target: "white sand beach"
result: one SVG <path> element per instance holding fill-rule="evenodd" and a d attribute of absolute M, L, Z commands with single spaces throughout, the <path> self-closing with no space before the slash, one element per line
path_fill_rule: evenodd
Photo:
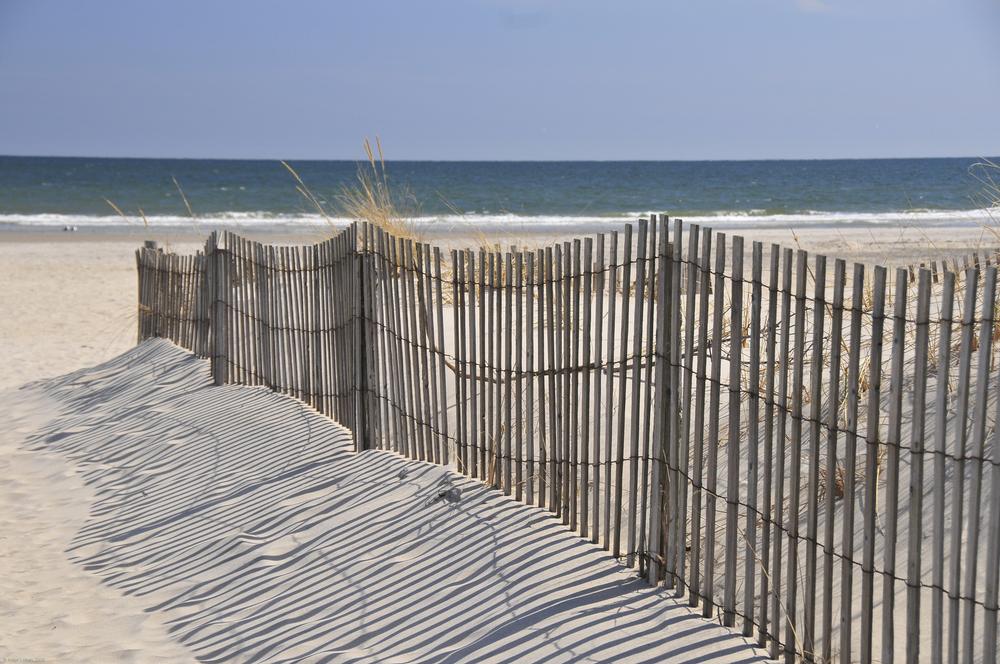
<path fill-rule="evenodd" d="M 84 527 L 96 494 L 85 482 L 74 465 L 54 452 L 26 449 L 23 442 L 60 411 L 60 403 L 32 394 L 8 390 L 0 392 L 6 418 L 0 437 L 0 621 L 4 625 L 0 639 L 0 661 L 117 662 L 157 661 L 161 662 L 190 661 L 193 654 L 170 638 L 161 616 L 147 612 L 145 603 L 101 582 L 100 578 L 72 561 L 66 552 L 77 533 Z"/>
<path fill-rule="evenodd" d="M 4 486 L 3 531 L 19 524 L 19 543 L 9 544 L 15 568 L 3 576 L 5 640 L 1 654 L 8 659 L 30 657 L 63 661 L 402 661 L 705 661 L 755 661 L 758 655 L 745 640 L 645 584 L 594 547 L 567 532 L 544 511 L 519 504 L 445 468 L 377 451 L 354 454 L 346 431 L 295 400 L 259 388 L 210 386 L 206 363 L 165 341 L 152 340 L 100 366 L 34 385 L 6 398 L 17 403 L 16 423 L 4 442 L 13 476 Z"/>
<path fill-rule="evenodd" d="M 576 538 L 543 511 L 516 503 L 442 468 L 382 452 L 352 453 L 347 432 L 296 401 L 254 387 L 209 388 L 207 364 L 162 341 L 135 346 L 135 237 L 11 236 L 0 238 L 0 345 L 6 370 L 0 379 L 0 398 L 10 419 L 0 440 L 0 527 L 2 547 L 0 659 L 35 658 L 59 661 L 562 661 L 747 661 L 757 656 L 744 640 L 640 582 L 598 549 Z M 747 240 L 773 241 L 833 256 L 875 263 L 907 264 L 993 246 L 982 230 L 964 227 L 921 234 L 889 229 L 854 231 L 816 229 L 798 234 L 772 230 L 748 230 Z M 194 251 L 201 237 L 158 238 L 179 253 Z M 451 237 L 449 244 L 475 244 L 475 238 Z M 538 245 L 549 237 L 520 238 Z"/>

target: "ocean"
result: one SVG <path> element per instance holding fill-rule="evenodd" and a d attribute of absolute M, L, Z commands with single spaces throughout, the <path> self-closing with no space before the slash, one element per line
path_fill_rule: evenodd
<path fill-rule="evenodd" d="M 529 229 L 617 224 L 654 211 L 719 228 L 869 225 L 919 226 L 981 224 L 988 218 L 978 158 L 844 160 L 605 162 L 467 162 L 393 161 L 386 164 L 391 189 L 401 198 L 401 207 L 411 218 L 446 229 L 465 225 Z M 141 223 L 140 209 L 150 225 L 188 227 L 193 223 L 175 184 L 175 178 L 191 204 L 198 226 L 288 230 L 328 223 L 296 189 L 295 181 L 279 161 L 15 157 L 0 157 L 0 231 L 40 229 L 114 230 Z M 356 181 L 358 164 L 351 161 L 294 161 L 290 162 L 333 219 L 342 220 L 336 193 Z M 124 220 L 107 201 L 125 212 Z"/>

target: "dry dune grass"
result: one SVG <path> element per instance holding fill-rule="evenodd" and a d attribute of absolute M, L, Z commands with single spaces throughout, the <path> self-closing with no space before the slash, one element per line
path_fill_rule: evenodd
<path fill-rule="evenodd" d="M 380 137 L 376 136 L 373 143 L 366 137 L 363 142 L 365 160 L 358 163 L 356 179 L 353 183 L 341 185 L 335 196 L 336 207 L 332 214 L 324 205 L 322 199 L 309 188 L 299 173 L 286 161 L 280 162 L 294 179 L 296 190 L 316 212 L 333 227 L 335 217 L 367 222 L 398 239 L 420 243 L 427 242 L 426 231 L 415 219 L 420 216 L 420 204 L 415 195 L 406 187 L 391 186 Z M 501 233 L 472 229 L 469 234 L 473 246 L 485 254 L 503 255 L 504 239 L 510 240 L 510 251 L 529 251 L 537 247 L 519 237 L 504 238 Z M 442 263 L 442 279 L 451 280 L 456 271 L 446 251 Z M 499 283 L 507 283 L 507 270 L 505 260 L 500 258 L 496 273 Z M 420 270 L 418 254 L 414 253 L 411 265 L 402 264 L 403 269 Z M 456 215 L 462 215 L 461 211 L 446 199 L 441 200 Z M 450 293 L 444 292 L 445 300 L 450 302 Z M 400 256 L 399 261 L 407 260 Z"/>
<path fill-rule="evenodd" d="M 358 165 L 357 183 L 342 186 L 336 198 L 342 210 L 350 217 L 370 222 L 379 228 L 398 237 L 418 241 L 422 238 L 413 221 L 418 209 L 416 198 L 407 188 L 396 194 L 390 189 L 389 180 L 380 139 L 376 135 L 375 142 L 375 151 L 367 138 L 362 142 L 367 160 Z"/>
<path fill-rule="evenodd" d="M 391 188 L 380 139 L 376 136 L 374 150 L 369 139 L 365 138 L 363 144 L 366 160 L 358 164 L 355 183 L 341 186 L 335 197 L 339 214 L 351 219 L 368 222 L 388 233 L 400 238 L 421 241 L 421 236 L 413 220 L 417 209 L 415 197 L 405 189 L 397 195 Z M 280 162 L 292 176 L 298 192 L 328 223 L 333 224 L 333 215 L 326 209 L 321 200 L 306 184 L 298 172 L 286 161 Z"/>

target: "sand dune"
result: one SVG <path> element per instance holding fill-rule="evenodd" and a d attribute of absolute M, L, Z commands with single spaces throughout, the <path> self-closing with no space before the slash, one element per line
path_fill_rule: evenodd
<path fill-rule="evenodd" d="M 2 517 L 5 534 L 18 524 L 17 542 L 5 540 L 13 567 L 3 578 L 5 637 L 0 653 L 8 657 L 40 656 L 66 661 L 363 661 L 367 662 L 750 661 L 758 657 L 745 640 L 645 585 L 597 549 L 575 537 L 543 511 L 519 504 L 445 468 L 378 451 L 353 454 L 348 432 L 297 401 L 258 388 L 210 386 L 206 364 L 164 341 L 150 341 L 97 368 L 30 386 L 17 394 L 19 418 L 5 440 L 9 450 L 18 438 L 22 449 L 8 458 Z M 48 622 L 59 620 L 61 629 L 39 636 Z"/>
<path fill-rule="evenodd" d="M 193 661 L 193 654 L 170 638 L 161 614 L 146 612 L 146 603 L 100 582 L 100 578 L 73 564 L 65 551 L 86 519 L 95 494 L 62 455 L 42 450 L 24 450 L 23 441 L 47 423 L 61 406 L 36 394 L 9 392 L 0 393 L 7 417 L 0 432 L 0 626 L 0 661 L 115 662 L 172 662 Z"/>

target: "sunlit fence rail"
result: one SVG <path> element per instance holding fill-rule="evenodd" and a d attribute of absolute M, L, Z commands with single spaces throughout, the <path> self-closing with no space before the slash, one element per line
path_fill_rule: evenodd
<path fill-rule="evenodd" d="M 1000 449 L 997 439 L 996 269 L 989 254 L 975 257 L 961 273 L 935 268 L 886 270 L 756 243 L 659 217 L 611 233 L 540 247 L 448 249 L 399 238 L 366 224 L 354 224 L 323 243 L 304 247 L 268 246 L 226 232 L 210 236 L 204 252 L 192 257 L 139 249 L 139 337 L 164 336 L 211 360 L 214 382 L 259 385 L 297 397 L 352 429 L 358 449 L 383 449 L 456 468 L 523 502 L 543 508 L 649 580 L 753 637 L 775 657 L 824 661 L 997 661 L 998 587 L 1000 580 Z"/>

